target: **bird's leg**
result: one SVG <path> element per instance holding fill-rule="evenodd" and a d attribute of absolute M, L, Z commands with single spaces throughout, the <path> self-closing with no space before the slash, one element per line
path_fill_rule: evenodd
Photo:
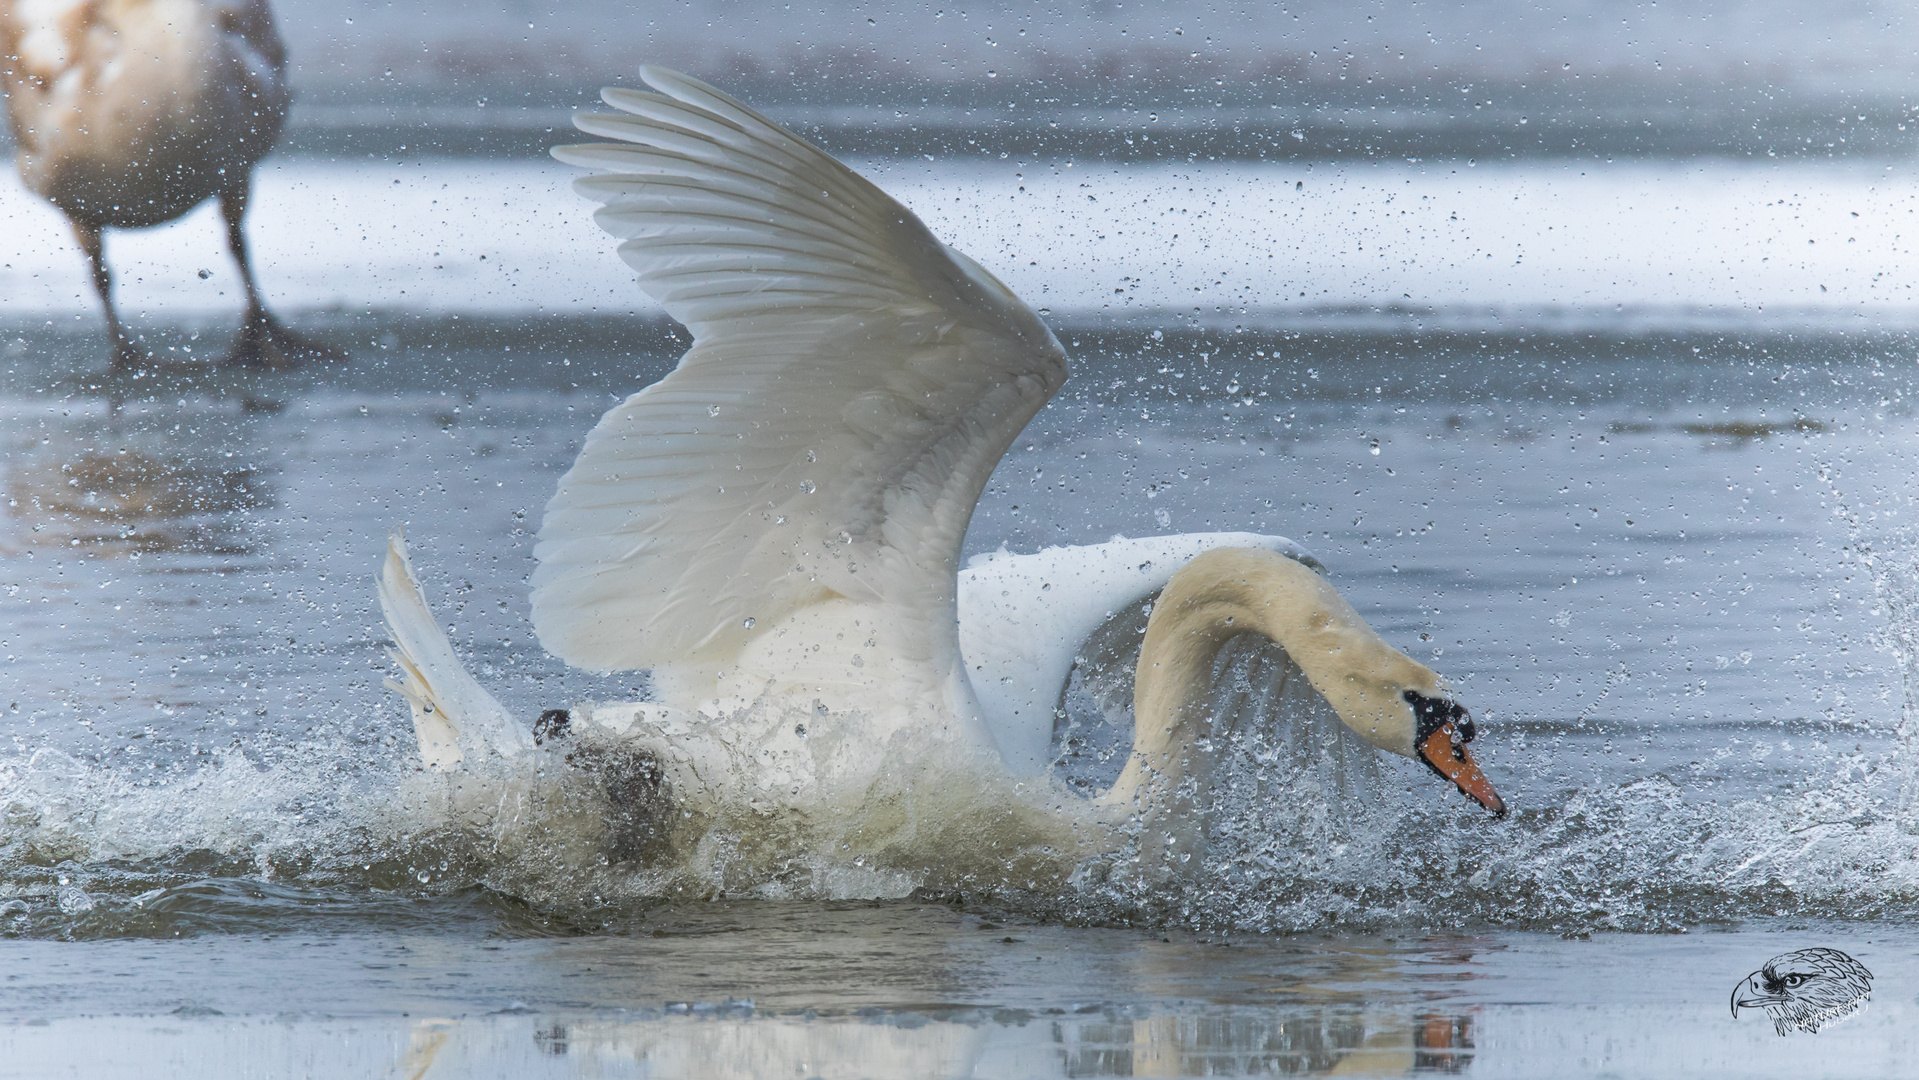
<path fill-rule="evenodd" d="M 281 369 L 291 368 L 306 360 L 342 360 L 343 354 L 308 340 L 288 330 L 267 310 L 252 270 L 243 224 L 250 192 L 250 182 L 244 177 L 240 183 L 219 196 L 221 213 L 226 226 L 229 249 L 242 277 L 247 305 L 240 332 L 226 359 L 226 364 Z"/>
<path fill-rule="evenodd" d="M 102 303 L 108 328 L 114 343 L 111 365 L 115 371 L 135 368 L 150 357 L 127 336 L 119 320 L 113 301 L 111 275 L 104 256 L 101 226 L 72 217 L 70 222 L 78 240 L 89 261 L 93 285 Z"/>
<path fill-rule="evenodd" d="M 250 181 L 243 180 L 239 185 L 223 193 L 219 200 L 230 252 L 240 271 L 247 301 L 246 323 L 272 320 L 266 310 L 250 265 L 250 256 L 243 226 L 250 195 Z"/>

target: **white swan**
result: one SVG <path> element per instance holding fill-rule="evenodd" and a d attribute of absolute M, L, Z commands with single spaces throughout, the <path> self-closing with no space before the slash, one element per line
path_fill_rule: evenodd
<path fill-rule="evenodd" d="M 286 53 L 265 0 L 0 0 L 0 86 L 5 90 L 22 181 L 66 215 L 84 251 L 114 344 L 113 365 L 124 370 L 148 359 L 125 331 L 114 306 L 102 239 L 105 227 L 147 227 L 175 219 L 211 197 L 218 198 L 231 254 L 240 269 L 247 303 L 242 330 L 226 362 L 274 367 L 337 355 L 286 330 L 267 310 L 251 268 L 242 224 L 254 165 L 274 145 L 283 124 L 290 97 L 285 78 Z"/>
<path fill-rule="evenodd" d="M 533 621 L 543 645 L 570 664 L 594 670 L 651 669 L 653 702 L 577 709 L 575 726 L 657 757 L 661 783 L 686 813 L 732 798 L 817 819 L 886 803 L 873 796 L 916 768 L 1030 798 L 1063 825 L 1038 841 L 1078 850 L 1108 842 L 1101 827 L 1146 819 L 1172 843 L 1193 839 L 1195 806 L 1209 779 L 1210 678 L 1221 647 L 1240 633 L 1261 633 L 1281 645 L 1346 726 L 1375 747 L 1421 760 L 1497 814 L 1505 807 L 1466 749 L 1473 724 L 1433 672 L 1384 643 L 1287 540 L 1241 534 L 1159 537 L 981 560 L 960 572 L 959 546 L 978 497 L 1005 448 L 1066 378 L 1064 351 L 1033 313 L 986 270 L 937 241 L 909 211 L 841 164 L 718 91 L 676 72 L 648 66 L 641 75 L 657 92 L 609 88 L 602 97 L 622 113 L 579 116 L 579 127 L 617 142 L 556 148 L 555 157 L 602 171 L 575 186 L 604 205 L 597 215 L 647 289 L 696 339 L 676 370 L 603 416 L 546 509 L 533 581 Z M 1079 643 L 1113 613 L 1158 592 L 1137 664 L 1134 749 L 1116 785 L 1090 801 L 1042 778 L 1058 695 Z M 426 762 L 443 769 L 526 752 L 524 731 L 460 667 L 426 606 L 397 535 L 380 585 Z"/>

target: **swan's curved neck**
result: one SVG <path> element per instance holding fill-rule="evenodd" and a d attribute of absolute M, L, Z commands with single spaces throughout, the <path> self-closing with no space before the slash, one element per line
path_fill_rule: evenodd
<path fill-rule="evenodd" d="M 1202 783 L 1211 766 L 1212 672 L 1220 647 L 1239 633 L 1259 632 L 1281 645 L 1348 726 L 1376 747 L 1413 757 L 1416 720 L 1402 696 L 1404 690 L 1438 691 L 1438 676 L 1381 640 L 1321 576 L 1295 560 L 1262 549 L 1221 549 L 1197 557 L 1168 582 L 1149 619 L 1135 678 L 1135 738 L 1132 756 L 1105 801 L 1133 806 L 1146 797 L 1161 811 L 1172 810 Z"/>

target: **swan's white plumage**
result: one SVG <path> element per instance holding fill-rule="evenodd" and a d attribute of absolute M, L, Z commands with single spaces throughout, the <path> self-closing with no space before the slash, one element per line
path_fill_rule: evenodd
<path fill-rule="evenodd" d="M 466 670 L 428 608 L 422 589 L 412 569 L 403 534 L 396 529 L 391 536 L 378 587 L 380 605 L 396 647 L 388 652 L 402 670 L 403 681 L 386 680 L 386 685 L 402 694 L 409 703 L 422 757 L 429 769 L 451 770 L 469 761 L 476 764 L 490 753 L 509 757 L 531 747 L 532 737 Z"/>
<path fill-rule="evenodd" d="M 1204 552 L 1224 547 L 1264 548 L 1317 567 L 1317 561 L 1287 538 L 1240 532 L 1218 532 L 1132 538 L 1116 538 L 1101 545 L 1051 547 L 1032 554 L 989 553 L 975 556 L 958 576 L 959 643 L 983 719 L 1008 770 L 1020 776 L 1041 773 L 1049 766 L 1056 705 L 1082 645 L 1106 620 L 1159 591 L 1179 568 Z"/>
<path fill-rule="evenodd" d="M 680 814 L 712 820 L 789 811 L 833 859 L 857 842 L 918 867 L 929 857 L 1006 876 L 1009 844 L 1055 870 L 1116 840 L 1109 827 L 1138 821 L 1147 862 L 1180 865 L 1203 845 L 1205 791 L 1219 765 L 1219 722 L 1264 715 L 1256 701 L 1312 692 L 1357 739 L 1426 761 L 1496 813 L 1504 807 L 1463 749 L 1464 710 L 1445 696 L 1435 673 L 1386 645 L 1288 540 L 1251 534 L 1194 534 L 986 557 L 959 573 L 958 551 L 975 504 L 1002 453 L 1065 378 L 1064 352 L 1034 314 L 981 267 L 939 243 L 908 211 L 851 171 L 717 91 L 673 72 L 644 68 L 654 92 L 606 91 L 622 114 L 581 118 L 581 128 L 620 141 L 554 151 L 603 174 L 579 182 L 643 284 L 696 338 L 675 371 L 602 416 L 547 509 L 533 584 L 534 627 L 549 650 L 582 668 L 652 668 L 652 703 L 581 708 L 581 735 L 648 758 Z M 1107 620 L 1158 593 L 1137 645 L 1132 750 L 1117 780 L 1093 800 L 1027 777 L 1046 770 L 1056 702 L 1081 645 Z M 432 763 L 448 740 L 468 756 L 489 743 L 513 755 L 527 737 L 462 669 L 426 608 L 397 537 L 382 587 L 424 753 Z M 1216 711 L 1213 686 L 1223 649 L 1251 631 L 1288 654 L 1270 692 L 1236 691 L 1242 704 Z"/>
<path fill-rule="evenodd" d="M 659 93 L 608 90 L 604 100 L 628 115 L 582 117 L 581 128 L 622 142 L 556 149 L 559 159 L 605 172 L 577 185 L 604 205 L 597 215 L 646 290 L 694 333 L 695 343 L 674 372 L 603 416 L 546 510 L 534 579 L 533 616 L 543 645 L 572 664 L 603 671 L 685 663 L 722 668 L 755 638 L 809 607 L 842 601 L 884 609 L 868 613 L 924 640 L 895 642 L 898 655 L 933 662 L 956 654 L 953 582 L 962 538 L 979 494 L 1004 449 L 1065 379 L 1065 353 L 1035 315 L 985 270 L 938 242 L 910 212 L 863 178 L 715 89 L 651 66 L 641 74 Z"/>

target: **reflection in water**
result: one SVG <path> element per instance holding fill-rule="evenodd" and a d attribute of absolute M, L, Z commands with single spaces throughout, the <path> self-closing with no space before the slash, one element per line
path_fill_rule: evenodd
<path fill-rule="evenodd" d="M 1376 940 L 1361 964 L 1350 963 L 1347 936 L 1168 941 L 1136 932 L 1021 925 L 1022 950 L 1004 949 L 1005 927 L 934 905 L 685 904 L 660 929 L 561 939 L 445 934 L 445 911 L 395 933 L 393 913 L 365 932 L 337 932 L 338 908 L 308 934 L 205 934 L 190 941 L 10 942 L 9 993 L 0 996 L 0 1076 L 154 1077 L 339 1076 L 445 1080 L 472 1077 L 552 1078 L 943 1077 L 1039 1078 L 1148 1076 L 1789 1077 L 1800 1080 L 1906 1077 L 1919 1053 L 1919 1008 L 1895 993 L 1849 1023 L 1812 1039 L 1780 1040 L 1768 1024 L 1738 1024 L 1727 1015 L 1722 973 L 1808 937 L 1872 933 L 1867 960 L 1888 987 L 1919 984 L 1914 932 L 1887 923 L 1679 936 L 1599 935 L 1589 942 L 1518 932 L 1480 938 L 1463 981 L 1450 942 Z M 1146 953 L 1185 955 L 1185 980 L 1131 963 Z M 92 1016 L 40 1018 L 89 1001 Z"/>
<path fill-rule="evenodd" d="M 1417 1070 L 1462 1074 L 1470 1064 L 1474 1047 L 1471 1017 L 1436 1014 L 1429 1014 L 1421 1017 L 1415 1034 L 1413 1067 Z"/>
<path fill-rule="evenodd" d="M 830 911 L 738 905 L 710 909 L 700 904 L 653 924 L 668 934 L 540 950 L 527 970 L 501 973 L 503 984 L 538 1001 L 592 970 L 602 1002 L 631 1002 L 632 1011 L 595 1008 L 556 1015 L 517 1004 L 504 1013 L 415 1021 L 396 1075 L 431 1078 L 464 1076 L 507 1058 L 553 1065 L 530 1075 L 669 1076 L 719 1080 L 765 1076 L 978 1077 L 1396 1076 L 1470 1072 L 1481 1018 L 1477 1000 L 1449 1000 L 1484 978 L 1482 942 L 1452 936 L 1411 944 L 1142 939 L 1125 933 L 1027 926 L 1019 930 L 1020 950 L 1005 948 L 1006 926 L 928 906 L 858 906 Z M 1001 994 L 1038 978 L 1058 1007 Z M 873 1007 L 873 1001 L 984 1002 L 1000 1003 Z M 811 910 L 806 932 L 785 920 Z M 778 994 L 757 1004 L 726 994 Z M 1077 1005 L 1059 995 L 1100 995 Z M 682 994 L 694 1000 L 658 1006 Z"/>
<path fill-rule="evenodd" d="M 428 1074 L 455 1025 L 455 1021 L 440 1019 L 423 1019 L 414 1022 L 409 1035 L 408 1044 L 399 1064 L 399 1073 L 409 1080 L 420 1080 Z"/>
<path fill-rule="evenodd" d="M 1405 1016 L 1341 1011 L 1282 1017 L 1259 1015 L 1159 1017 L 1112 1024 L 1054 1025 L 1055 1038 L 1061 1043 L 1065 1075 L 1075 1077 L 1142 1077 L 1308 1075 L 1359 1076 L 1401 1075 L 1414 1071 L 1463 1072 L 1471 1060 L 1471 1016 L 1423 1015 L 1409 1021 Z"/>
<path fill-rule="evenodd" d="M 892 1012 L 841 1018 L 752 1015 L 750 1005 L 684 1009 L 637 1020 L 594 1019 L 540 1024 L 530 1035 L 539 1056 L 571 1059 L 572 1069 L 602 1075 L 667 1076 L 727 1080 L 773 1076 L 962 1077 L 1402 1076 L 1427 1072 L 1464 1074 L 1473 1059 L 1473 1019 L 1470 1013 L 1414 1015 L 1353 1010 L 1271 1013 L 1234 1010 L 1128 1018 L 1107 1013 L 1052 1017 L 969 1009 L 945 1020 Z M 486 1017 L 471 1021 L 417 1020 L 395 1072 L 412 1080 L 459 1076 L 494 1052 L 487 1047 L 501 1035 Z"/>
<path fill-rule="evenodd" d="M 207 554 L 245 554 L 244 532 L 236 515 L 271 503 L 271 489 L 255 468 L 226 459 L 208 460 L 178 456 L 158 457 L 133 447 L 108 450 L 88 447 L 70 456 L 51 454 L 31 458 L 8 474 L 7 499 L 18 539 L 35 546 L 86 547 L 116 553 L 192 552 Z"/>

